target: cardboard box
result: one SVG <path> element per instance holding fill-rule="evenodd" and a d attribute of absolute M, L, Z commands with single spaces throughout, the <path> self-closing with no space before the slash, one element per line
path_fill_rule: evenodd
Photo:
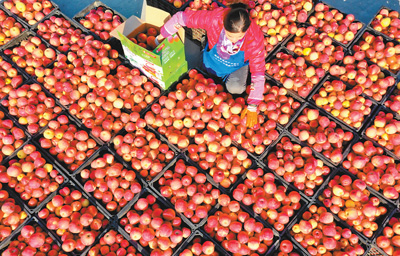
<path fill-rule="evenodd" d="M 148 78 L 157 83 L 163 88 L 166 89 L 184 73 L 188 70 L 185 57 L 184 40 L 185 33 L 182 27 L 176 34 L 163 40 L 154 51 L 150 51 L 132 42 L 129 38 L 134 37 L 138 34 L 147 30 L 148 28 L 153 27 L 159 31 L 166 21 L 171 17 L 170 14 L 164 11 L 147 5 L 144 0 L 141 17 L 132 16 L 119 26 L 112 31 L 111 35 L 117 38 L 121 41 L 125 56 L 133 65 L 141 70 Z"/>

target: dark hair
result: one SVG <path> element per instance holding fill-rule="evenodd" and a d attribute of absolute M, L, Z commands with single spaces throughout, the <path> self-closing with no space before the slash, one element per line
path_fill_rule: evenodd
<path fill-rule="evenodd" d="M 236 3 L 229 6 L 230 8 L 229 12 L 225 15 L 224 20 L 224 27 L 228 32 L 235 33 L 242 33 L 246 32 L 249 27 L 251 23 L 250 17 L 245 4 L 241 3 Z"/>

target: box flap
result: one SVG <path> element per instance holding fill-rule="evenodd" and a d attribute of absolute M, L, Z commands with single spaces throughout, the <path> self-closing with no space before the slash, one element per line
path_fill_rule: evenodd
<path fill-rule="evenodd" d="M 150 6 L 145 5 L 143 10 L 142 11 L 141 18 L 144 22 L 153 24 L 154 25 L 160 27 L 162 27 L 165 23 L 167 21 L 171 18 L 171 15 L 167 12 L 157 8 Z"/>
<path fill-rule="evenodd" d="M 127 36 L 138 27 L 145 22 L 139 18 L 135 16 L 131 16 L 131 17 L 117 27 L 113 30 L 111 31 L 110 35 L 115 37 L 121 40 L 121 39 L 118 34 L 118 32 L 125 36 Z"/>

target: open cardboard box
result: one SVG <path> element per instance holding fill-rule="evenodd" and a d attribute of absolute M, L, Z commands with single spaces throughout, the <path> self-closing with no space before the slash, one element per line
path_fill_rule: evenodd
<path fill-rule="evenodd" d="M 166 21 L 171 18 L 170 14 L 155 7 L 148 6 L 144 0 L 141 17 L 132 16 L 112 31 L 111 35 L 117 38 L 121 41 L 125 56 L 134 66 L 138 68 L 153 81 L 159 84 L 162 88 L 166 89 L 174 82 L 178 80 L 181 75 L 187 71 L 188 67 L 185 57 L 184 42 L 185 31 L 181 27 L 178 32 L 162 41 L 152 52 L 132 42 L 129 38 L 134 37 L 141 32 L 145 32 L 148 28 L 153 27 L 159 31 Z"/>

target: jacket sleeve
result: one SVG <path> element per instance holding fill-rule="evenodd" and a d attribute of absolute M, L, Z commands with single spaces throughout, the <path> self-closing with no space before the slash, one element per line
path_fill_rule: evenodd
<path fill-rule="evenodd" d="M 169 36 L 178 32 L 179 28 L 186 25 L 187 16 L 183 13 L 185 12 L 177 12 L 176 14 L 171 17 L 172 18 L 168 20 L 161 29 L 160 32 L 161 35 L 165 38 Z"/>
<path fill-rule="evenodd" d="M 248 47 L 247 51 L 249 62 L 249 67 L 250 69 L 252 86 L 247 101 L 248 104 L 253 104 L 258 105 L 263 99 L 264 90 L 265 82 L 265 58 L 266 54 L 265 47 L 263 41 L 264 37 L 261 31 L 257 25 L 253 23 L 253 32 L 254 30 L 253 37 L 254 39 L 250 41 Z"/>

